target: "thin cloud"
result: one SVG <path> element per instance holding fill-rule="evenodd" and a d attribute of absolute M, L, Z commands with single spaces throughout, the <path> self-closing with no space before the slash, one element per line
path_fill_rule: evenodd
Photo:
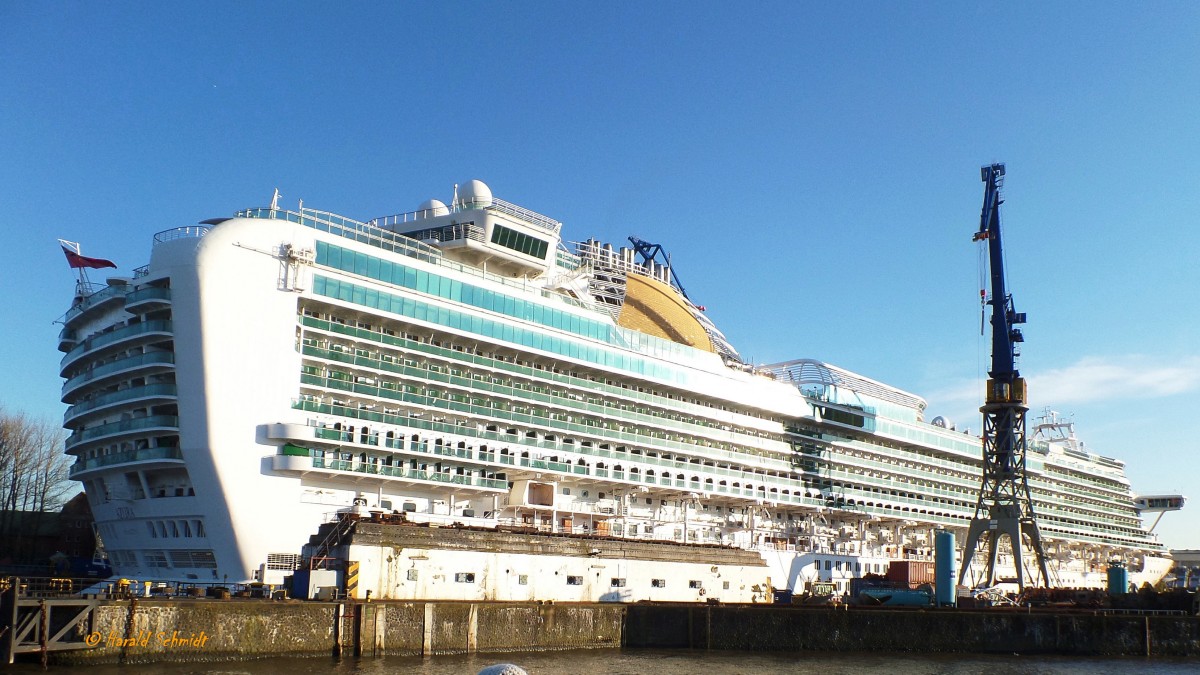
<path fill-rule="evenodd" d="M 925 420 L 929 421 L 938 416 L 948 419 L 958 429 L 964 431 L 971 429 L 977 431 L 982 428 L 981 418 L 979 408 L 983 401 L 985 386 L 983 380 L 977 379 L 954 381 L 933 391 L 926 397 L 928 404 Z"/>
<path fill-rule="evenodd" d="M 1168 364 L 1158 363 L 1142 355 L 1121 357 L 1085 357 L 1073 365 L 1029 376 L 1029 385 L 1037 400 L 1054 405 L 1124 399 L 1135 397 L 1144 399 L 1170 396 L 1200 390 L 1200 357 L 1189 357 Z"/>
<path fill-rule="evenodd" d="M 1142 399 L 1174 396 L 1200 390 L 1200 356 L 1187 357 L 1168 363 L 1137 355 L 1113 357 L 1085 357 L 1066 367 L 1029 375 L 1030 408 L 1037 410 L 1044 406 L 1058 407 L 1078 404 L 1128 400 L 1132 395 Z M 956 421 L 959 427 L 969 426 L 977 429 L 981 427 L 979 408 L 985 396 L 984 379 L 971 379 L 948 382 L 924 396 L 929 403 L 928 418 L 941 415 Z"/>

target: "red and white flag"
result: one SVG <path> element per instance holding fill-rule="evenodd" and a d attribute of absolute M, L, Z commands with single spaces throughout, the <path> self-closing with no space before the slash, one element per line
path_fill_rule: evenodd
<path fill-rule="evenodd" d="M 116 269 L 117 265 L 113 262 L 106 259 L 89 257 L 81 255 L 78 251 L 78 245 L 70 242 L 59 240 L 70 267 L 73 269 L 84 268 L 98 269 L 111 267 Z"/>

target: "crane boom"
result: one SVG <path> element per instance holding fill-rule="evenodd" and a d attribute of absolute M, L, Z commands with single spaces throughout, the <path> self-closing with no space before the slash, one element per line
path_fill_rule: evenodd
<path fill-rule="evenodd" d="M 979 232 L 975 235 L 975 239 L 988 241 L 990 276 L 992 296 L 988 304 L 992 305 L 992 364 L 989 373 L 994 380 L 999 380 L 1011 385 L 1020 376 L 1015 365 L 1016 343 L 1023 342 L 1021 331 L 1013 326 L 1025 322 L 1025 313 L 1015 313 L 1011 295 L 1007 295 L 999 214 L 999 207 L 1002 202 L 1000 191 L 1004 174 L 1004 164 L 997 164 L 981 168 L 982 179 L 986 184 Z"/>
<path fill-rule="evenodd" d="M 1001 191 L 1005 170 L 1003 164 L 994 164 L 981 168 L 981 178 L 985 184 L 984 200 L 979 229 L 973 240 L 987 242 L 990 273 L 991 294 L 987 304 L 991 305 L 992 343 L 992 357 L 985 403 L 1010 410 L 1024 405 L 1026 400 L 1025 382 L 1016 367 L 1017 344 L 1024 341 L 1021 331 L 1014 326 L 1026 322 L 1026 314 L 1015 312 L 1012 296 L 1007 293 L 1000 222 Z M 1017 448 L 1018 441 L 1023 445 L 1023 437 L 1016 438 L 1014 415 L 1008 413 L 997 427 L 994 442 L 996 454 L 994 468 L 1000 478 L 1016 477 L 1018 470 L 1019 455 L 1023 455 L 1023 447 Z M 1022 407 L 1020 421 L 1024 419 Z"/>

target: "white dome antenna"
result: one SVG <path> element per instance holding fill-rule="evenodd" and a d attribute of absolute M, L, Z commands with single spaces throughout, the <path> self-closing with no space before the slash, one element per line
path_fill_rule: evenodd
<path fill-rule="evenodd" d="M 486 208 L 492 205 L 493 201 L 493 196 L 489 187 L 481 181 L 473 179 L 469 181 L 461 187 L 460 191 L 456 185 L 456 202 L 461 208 L 468 209 Z"/>
<path fill-rule="evenodd" d="M 418 208 L 416 215 L 416 219 L 421 219 L 446 215 L 450 212 L 445 203 L 436 199 L 429 199 L 422 203 Z"/>

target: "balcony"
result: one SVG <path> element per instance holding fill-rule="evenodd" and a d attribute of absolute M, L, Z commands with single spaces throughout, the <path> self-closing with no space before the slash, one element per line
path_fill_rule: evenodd
<path fill-rule="evenodd" d="M 178 417 L 166 415 L 156 415 L 147 417 L 119 421 L 77 431 L 66 439 L 65 447 L 68 451 L 77 448 L 82 444 L 102 440 L 110 441 L 127 436 L 143 436 L 152 431 L 171 433 L 178 433 Z"/>
<path fill-rule="evenodd" d="M 132 356 L 97 366 L 66 381 L 63 386 L 62 395 L 63 402 L 72 403 L 79 390 L 86 385 L 98 385 L 117 376 L 128 377 L 135 371 L 140 375 L 149 375 L 174 369 L 174 353 L 165 351 L 157 351 Z"/>
<path fill-rule="evenodd" d="M 59 351 L 66 352 L 74 348 L 77 343 L 77 335 L 75 330 L 67 328 L 63 328 L 60 332 L 58 338 L 58 347 Z"/>
<path fill-rule="evenodd" d="M 136 463 L 160 463 L 164 465 L 179 464 L 183 462 L 182 454 L 179 448 L 168 447 L 166 448 L 152 448 L 112 454 L 85 460 L 80 459 L 70 468 L 70 478 L 74 480 L 82 480 L 82 474 L 100 469 L 117 465 Z"/>
<path fill-rule="evenodd" d="M 65 313 L 61 320 L 65 328 L 71 329 L 81 322 L 80 318 L 92 310 L 116 304 L 122 301 L 130 288 L 120 283 L 119 285 L 107 286 L 85 297 Z"/>
<path fill-rule="evenodd" d="M 89 354 L 95 357 L 95 351 L 105 347 L 119 346 L 126 348 L 142 343 L 148 343 L 171 338 L 173 327 L 171 321 L 147 321 L 126 326 L 112 331 L 96 334 L 76 343 L 74 347 L 60 360 L 60 376 L 65 376 L 80 358 Z"/>
<path fill-rule="evenodd" d="M 125 302 L 126 311 L 136 314 L 165 309 L 171 307 L 171 289 L 163 287 L 150 286 L 133 292 L 127 295 Z"/>
<path fill-rule="evenodd" d="M 81 423 L 93 414 L 101 412 L 109 408 L 122 404 L 136 402 L 142 405 L 158 404 L 172 402 L 177 400 L 177 392 L 176 385 L 164 383 L 135 387 L 114 392 L 83 401 L 68 408 L 64 415 L 64 427 L 72 422 Z"/>
<path fill-rule="evenodd" d="M 328 475 L 343 475 L 356 481 L 373 475 L 383 482 L 400 481 L 427 484 L 449 484 L 486 491 L 508 491 L 507 480 L 412 469 L 404 466 L 390 466 L 368 462 L 326 459 L 319 457 L 308 457 L 286 452 L 272 456 L 272 465 L 275 471 L 303 473 L 317 472 Z"/>

